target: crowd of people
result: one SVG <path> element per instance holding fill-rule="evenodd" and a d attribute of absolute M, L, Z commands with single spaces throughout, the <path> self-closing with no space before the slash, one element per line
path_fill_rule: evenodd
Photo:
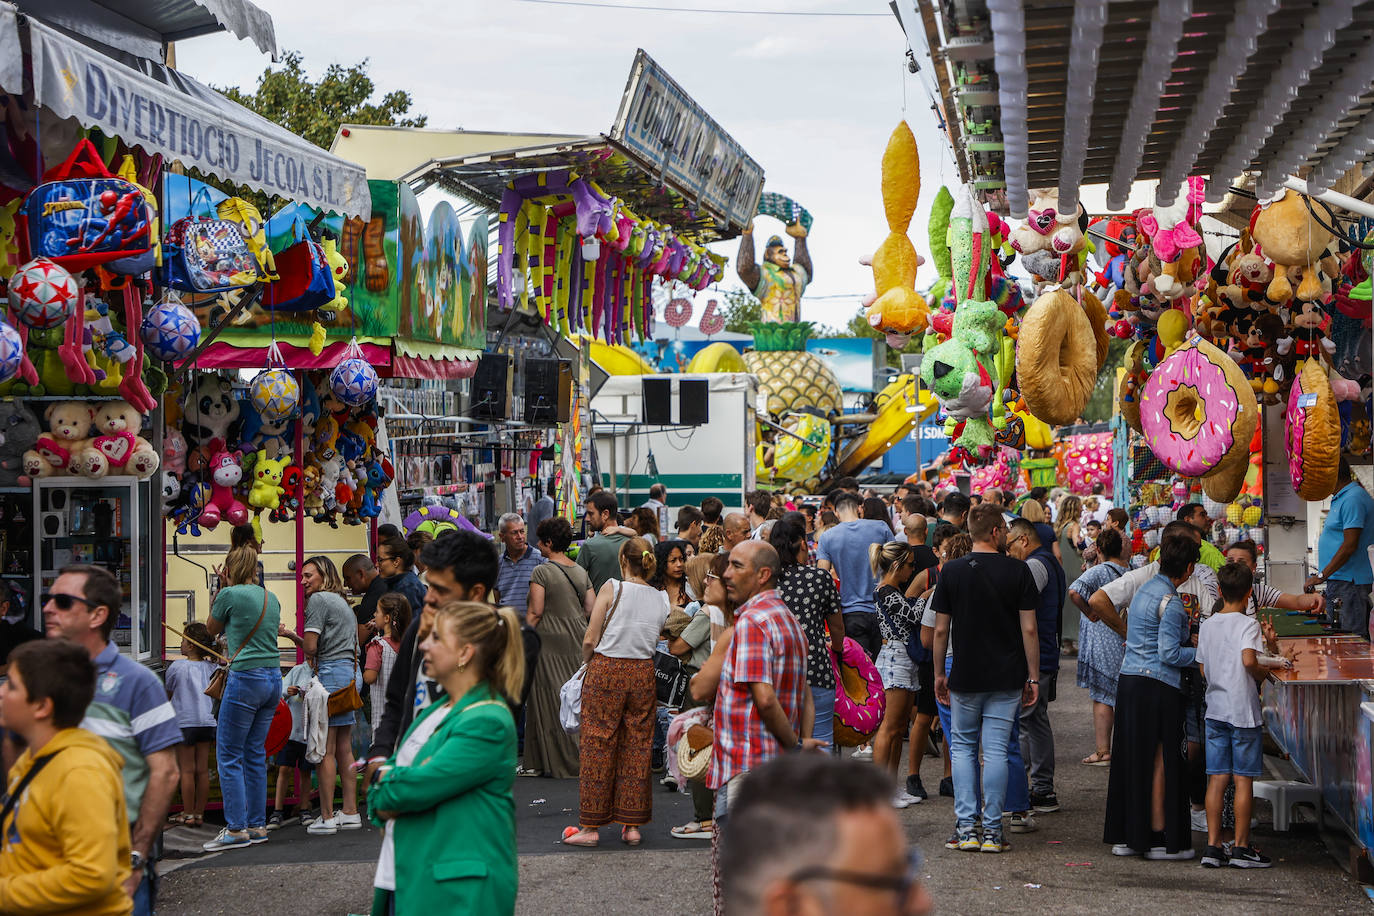
<path fill-rule="evenodd" d="M 1094 745 L 1081 764 L 1110 768 L 1102 838 L 1115 855 L 1171 860 L 1194 857 L 1193 831 L 1206 833 L 1202 865 L 1253 868 L 1272 864 L 1249 838 L 1254 779 L 1261 774 L 1258 681 L 1285 660 L 1261 608 L 1326 613 L 1321 594 L 1284 594 L 1256 580 L 1256 544 L 1211 545 L 1212 522 L 1198 503 L 1181 506 L 1151 555 L 1134 554 L 1128 516 L 1103 494 L 934 492 L 918 483 L 883 499 L 844 479 L 819 502 L 796 505 L 773 493 L 748 493 L 741 513 L 713 498 L 677 508 L 669 537 L 670 494 L 658 484 L 648 505 L 624 513 L 612 492 L 594 488 L 582 505 L 582 540 L 567 517 L 543 516 L 530 534 L 521 514 L 502 516 L 493 539 L 465 530 L 434 538 L 381 529 L 376 558 L 311 556 L 300 567 L 302 632 L 287 625 L 279 599 L 263 586 L 258 544 L 235 534 L 207 622 L 189 625 L 164 680 L 119 652 L 110 638 L 122 599 L 116 579 L 96 565 L 64 568 L 42 605 L 47 638 L 11 650 L 0 699 L 9 792 L 0 811 L 0 912 L 151 913 L 159 837 L 175 800 L 174 826 L 204 823 L 213 743 L 225 825 L 204 849 L 218 852 L 265 842 L 291 815 L 317 837 L 362 827 L 365 816 L 385 832 L 374 878 L 374 913 L 511 912 L 516 894 L 513 782 L 517 775 L 579 780 L 578 820 L 560 836 L 568 847 L 595 847 L 609 824 L 633 847 L 653 817 L 654 783 L 691 794 L 694 819 L 672 828 L 673 837 L 711 842 L 716 912 L 764 912 L 770 894 L 805 894 L 818 881 L 897 891 L 903 913 L 930 907 L 894 811 L 928 799 L 921 767 L 934 742 L 941 760 L 937 792 L 955 801 L 949 849 L 998 853 L 1058 810 L 1052 711 L 1063 658 L 1091 699 Z M 835 707 L 847 640 L 877 669 L 886 699 L 880 725 L 843 761 Z M 1319 577 L 1369 586 L 1368 554 L 1357 548 L 1374 526 L 1345 466 L 1335 533 L 1324 536 Z M 273 762 L 261 750 L 281 700 L 292 711 L 291 735 Z M 296 642 L 305 660 L 283 676 L 278 639 Z M 1367 633 L 1369 624 L 1340 607 L 1327 624 Z M 276 793 L 268 804 L 268 764 L 277 766 Z M 311 810 L 311 770 L 319 787 L 319 811 Z M 369 752 L 354 760 L 354 728 Z M 906 744 L 909 777 L 896 786 Z M 788 869 L 770 859 L 787 847 Z"/>

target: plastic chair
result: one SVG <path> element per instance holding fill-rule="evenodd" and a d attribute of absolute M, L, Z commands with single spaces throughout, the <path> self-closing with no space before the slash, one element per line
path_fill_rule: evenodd
<path fill-rule="evenodd" d="M 1276 831 L 1287 832 L 1290 827 L 1292 807 L 1302 804 L 1312 805 L 1319 820 L 1321 815 L 1321 803 L 1320 790 L 1315 786 L 1305 783 L 1288 780 L 1256 780 L 1253 784 L 1253 793 L 1256 798 L 1264 798 L 1270 802 L 1273 810 L 1273 826 Z"/>

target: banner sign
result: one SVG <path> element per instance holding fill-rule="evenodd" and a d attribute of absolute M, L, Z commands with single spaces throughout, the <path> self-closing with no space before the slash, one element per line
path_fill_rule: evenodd
<path fill-rule="evenodd" d="M 136 70 L 34 20 L 29 19 L 33 76 L 38 103 L 65 118 L 74 118 L 83 125 L 224 180 L 289 200 L 349 216 L 367 217 L 371 210 L 365 170 L 334 156 L 177 71 L 146 61 Z"/>
<path fill-rule="evenodd" d="M 764 183 L 764 169 L 640 48 L 636 57 L 609 139 L 666 179 L 679 191 L 733 228 L 742 228 L 754 217 Z"/>

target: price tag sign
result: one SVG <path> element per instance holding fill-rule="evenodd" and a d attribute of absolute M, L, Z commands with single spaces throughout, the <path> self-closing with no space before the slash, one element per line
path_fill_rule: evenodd
<path fill-rule="evenodd" d="M 1297 407 L 1304 409 L 1317 405 L 1318 396 L 1315 392 L 1300 394 L 1298 398 Z"/>

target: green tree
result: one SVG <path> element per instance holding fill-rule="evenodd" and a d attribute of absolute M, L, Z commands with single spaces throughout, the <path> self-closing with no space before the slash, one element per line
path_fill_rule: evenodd
<path fill-rule="evenodd" d="M 411 127 L 424 127 L 428 117 L 421 115 L 407 117 L 413 102 L 409 92 L 398 90 L 386 93 L 376 102 L 371 102 L 377 87 L 367 72 L 367 59 L 348 67 L 332 63 L 318 81 L 312 81 L 302 66 L 303 57 L 299 51 L 287 51 L 279 69 L 266 68 L 259 77 L 256 90 L 251 92 L 238 88 L 217 88 L 226 97 L 285 127 L 320 147 L 329 148 L 341 123 Z"/>
<path fill-rule="evenodd" d="M 1124 364 L 1125 355 L 1132 342 L 1112 337 L 1109 342 L 1109 352 L 1105 363 L 1097 378 L 1094 388 L 1082 413 L 1083 419 L 1090 423 L 1103 422 L 1110 419 L 1113 411 L 1113 396 L 1117 369 Z"/>
<path fill-rule="evenodd" d="M 746 334 L 752 333 L 750 325 L 762 319 L 761 302 L 743 287 L 732 287 L 724 291 L 725 307 L 724 305 L 725 331 Z"/>
<path fill-rule="evenodd" d="M 866 309 L 860 308 L 849 320 L 844 330 L 840 331 L 836 336 L 842 336 L 886 340 L 885 335 L 872 327 L 866 318 Z M 917 334 L 912 336 L 902 348 L 896 350 L 889 345 L 886 349 L 886 357 L 887 365 L 892 368 L 901 368 L 901 354 L 913 354 L 922 352 L 924 334 Z"/>

